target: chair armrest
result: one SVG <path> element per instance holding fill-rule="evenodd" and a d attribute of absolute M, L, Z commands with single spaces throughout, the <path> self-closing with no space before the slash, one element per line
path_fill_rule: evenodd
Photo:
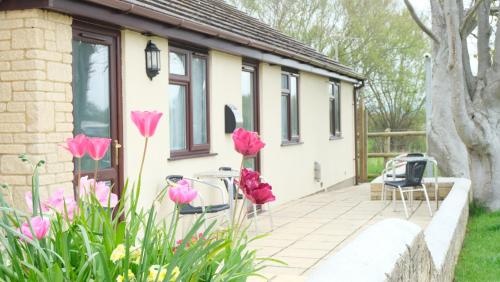
<path fill-rule="evenodd" d="M 224 189 L 214 184 L 197 179 L 184 177 L 184 179 L 191 181 L 195 183 L 199 183 L 207 186 L 208 187 L 215 189 L 220 192 L 221 197 L 222 201 L 223 204 L 227 204 L 229 203 L 228 200 L 227 191 Z M 200 196 L 201 198 L 201 195 Z"/>

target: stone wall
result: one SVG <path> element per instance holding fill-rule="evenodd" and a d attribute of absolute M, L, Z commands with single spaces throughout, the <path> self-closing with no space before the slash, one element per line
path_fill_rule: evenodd
<path fill-rule="evenodd" d="M 38 9 L 13 11 L 0 11 L 0 183 L 10 184 L 11 190 L 3 192 L 7 199 L 13 199 L 17 205 L 23 205 L 25 192 L 30 189 L 32 168 L 18 159 L 18 154 L 25 153 L 34 161 L 45 160 L 46 164 L 41 170 L 40 180 L 42 197 L 46 196 L 48 191 L 61 187 L 67 188 L 69 193 L 72 189 L 73 169 L 72 157 L 60 146 L 66 138 L 71 137 L 73 129 L 72 100 L 72 54 L 72 40 L 71 17 Z"/>
<path fill-rule="evenodd" d="M 425 231 L 415 224 L 405 220 L 397 219 L 388 219 L 371 226 L 332 257 L 328 258 L 313 271 L 307 281 L 313 282 L 330 281 L 422 281 L 449 282 L 453 281 L 455 267 L 459 256 L 466 230 L 468 212 L 470 181 L 466 179 L 459 179 L 455 178 L 450 192 L 432 219 Z"/>

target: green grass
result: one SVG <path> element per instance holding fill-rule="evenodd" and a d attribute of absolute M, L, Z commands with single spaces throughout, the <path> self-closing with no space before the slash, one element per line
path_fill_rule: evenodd
<path fill-rule="evenodd" d="M 485 208 L 477 204 L 473 204 L 470 208 L 470 216 L 466 235 L 463 246 L 455 272 L 455 281 L 459 282 L 464 281 L 500 281 L 500 212 L 489 213 Z"/>
<path fill-rule="evenodd" d="M 369 181 L 374 180 L 372 179 L 379 175 L 380 175 L 382 171 L 384 168 L 384 159 L 382 158 L 368 158 L 367 164 L 368 168 L 367 169 L 368 171 Z"/>

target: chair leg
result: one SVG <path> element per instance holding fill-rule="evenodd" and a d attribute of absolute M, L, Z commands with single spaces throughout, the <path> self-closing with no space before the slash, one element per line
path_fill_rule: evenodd
<path fill-rule="evenodd" d="M 395 189 L 391 189 L 393 190 L 392 197 L 393 207 L 393 211 L 396 211 L 396 191 Z"/>
<path fill-rule="evenodd" d="M 257 208 L 255 204 L 252 204 L 254 216 L 253 217 L 254 224 L 255 228 L 255 232 L 258 233 L 257 218 Z"/>
<path fill-rule="evenodd" d="M 398 187 L 401 197 L 402 202 L 404 207 L 405 214 L 407 219 L 409 218 L 408 209 L 407 210 L 406 202 L 404 197 L 403 190 L 402 191 L 401 187 Z"/>
<path fill-rule="evenodd" d="M 271 210 L 270 204 L 268 202 L 267 206 L 268 210 L 267 211 L 269 215 L 270 223 L 271 227 L 271 231 L 275 230 L 274 229 L 274 223 Z"/>
<path fill-rule="evenodd" d="M 381 194 L 381 201 L 385 202 L 385 184 L 383 184 Z"/>
<path fill-rule="evenodd" d="M 429 210 L 430 216 L 434 215 L 433 214 L 430 203 L 428 195 L 426 188 L 427 187 L 423 184 L 422 183 L 423 190 L 427 205 Z"/>

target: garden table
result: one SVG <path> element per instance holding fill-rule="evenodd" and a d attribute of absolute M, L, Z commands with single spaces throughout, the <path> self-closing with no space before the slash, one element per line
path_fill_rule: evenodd
<path fill-rule="evenodd" d="M 236 190 L 234 179 L 240 176 L 239 170 L 215 170 L 211 171 L 207 171 L 195 173 L 194 176 L 199 179 L 201 178 L 210 179 L 226 180 L 230 187 L 228 187 L 229 201 L 230 210 L 232 216 L 234 212 L 234 191 L 238 191 Z"/>

